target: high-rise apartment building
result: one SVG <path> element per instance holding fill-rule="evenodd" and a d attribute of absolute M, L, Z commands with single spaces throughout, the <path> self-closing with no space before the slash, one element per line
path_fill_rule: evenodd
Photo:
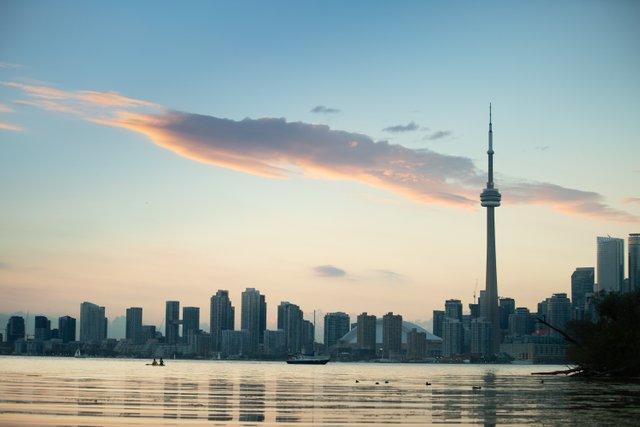
<path fill-rule="evenodd" d="M 383 350 L 385 357 L 399 356 L 402 349 L 402 316 L 393 314 L 393 312 L 389 312 L 383 316 L 383 334 L 382 338 L 383 344 Z"/>
<path fill-rule="evenodd" d="M 376 349 L 376 322 L 377 320 L 375 315 L 369 315 L 365 312 L 357 316 L 357 346 L 361 349 L 375 351 Z"/>
<path fill-rule="evenodd" d="M 581 319 L 585 309 L 586 295 L 594 293 L 595 269 L 592 267 L 577 267 L 571 276 L 571 295 L 572 305 L 577 318 Z"/>
<path fill-rule="evenodd" d="M 493 356 L 492 347 L 492 324 L 484 318 L 480 317 L 471 320 L 470 327 L 470 353 L 484 357 Z"/>
<path fill-rule="evenodd" d="M 166 301 L 165 318 L 165 339 L 166 343 L 171 344 L 177 344 L 179 340 L 180 310 L 180 305 L 179 301 Z"/>
<path fill-rule="evenodd" d="M 88 343 L 97 343 L 101 342 L 107 338 L 107 319 L 105 313 L 105 307 L 94 304 L 90 302 L 82 302 L 80 309 L 80 341 Z"/>
<path fill-rule="evenodd" d="M 131 307 L 126 309 L 126 323 L 125 338 L 131 342 L 135 344 L 140 344 L 144 343 L 143 338 L 142 332 L 143 320 L 143 309 L 140 307 Z"/>
<path fill-rule="evenodd" d="M 182 339 L 184 343 L 190 343 L 193 336 L 197 335 L 200 331 L 200 307 L 183 307 L 182 316 Z"/>
<path fill-rule="evenodd" d="M 35 316 L 34 337 L 35 341 L 45 341 L 50 339 L 51 327 L 51 323 L 49 319 L 45 316 L 37 315 L 39 316 Z"/>
<path fill-rule="evenodd" d="M 607 237 L 597 237 L 597 283 L 598 291 L 613 292 L 620 292 L 624 276 L 624 240 L 619 238 Z"/>
<path fill-rule="evenodd" d="M 629 289 L 631 292 L 636 291 L 640 291 L 640 233 L 631 233 L 628 238 L 628 259 L 629 281 Z"/>
<path fill-rule="evenodd" d="M 300 308 L 300 307 L 295 304 L 285 301 L 280 304 L 278 308 L 278 328 L 285 332 L 288 353 L 294 355 L 300 354 L 302 350 L 303 328 L 303 313 Z"/>
<path fill-rule="evenodd" d="M 350 331 L 350 318 L 348 314 L 341 312 L 335 312 L 333 313 L 329 313 L 324 316 L 324 341 L 325 347 L 328 351 L 337 344 L 338 340 Z"/>
<path fill-rule="evenodd" d="M 416 328 L 412 328 L 407 334 L 407 345 L 406 360 L 421 360 L 425 358 L 427 354 L 427 347 L 426 332 L 418 332 Z"/>
<path fill-rule="evenodd" d="M 11 316 L 6 326 L 6 341 L 11 344 L 20 339 L 25 339 L 25 322 L 23 317 L 19 316 Z"/>
<path fill-rule="evenodd" d="M 464 334 L 462 322 L 454 318 L 446 317 L 443 326 L 443 347 L 442 354 L 446 357 L 453 357 L 462 354 L 463 350 Z"/>
<path fill-rule="evenodd" d="M 59 317 L 58 322 L 59 337 L 64 343 L 76 341 L 76 319 L 72 317 L 68 316 Z"/>
<path fill-rule="evenodd" d="M 443 337 L 443 325 L 445 314 L 446 313 L 442 310 L 434 310 L 433 313 L 433 326 L 432 328 L 433 334 L 441 338 Z"/>
<path fill-rule="evenodd" d="M 508 298 L 504 297 L 499 299 L 499 313 L 500 329 L 504 331 L 508 330 L 508 324 L 509 316 L 515 312 L 515 300 L 512 298 Z"/>
<path fill-rule="evenodd" d="M 463 307 L 461 301 L 457 299 L 451 299 L 445 301 L 445 317 L 447 318 L 456 319 L 462 322 L 463 312 Z"/>
<path fill-rule="evenodd" d="M 314 354 L 315 348 L 315 328 L 314 323 L 308 320 L 303 320 L 302 325 L 301 343 L 302 351 L 306 354 Z"/>
<path fill-rule="evenodd" d="M 266 319 L 266 304 L 264 296 L 257 290 L 253 288 L 246 288 L 241 297 L 241 329 L 249 332 L 249 352 L 253 354 L 257 353 L 264 331 L 262 327 L 267 326 L 263 324 L 263 319 Z"/>
<path fill-rule="evenodd" d="M 227 330 L 233 330 L 235 322 L 235 311 L 229 298 L 228 291 L 226 290 L 218 290 L 216 294 L 211 297 L 210 302 L 210 332 L 212 343 L 212 351 L 221 351 L 221 345 L 222 331 Z"/>
<path fill-rule="evenodd" d="M 546 321 L 556 328 L 564 331 L 566 326 L 567 322 L 571 320 L 571 302 L 565 293 L 557 293 L 548 299 Z M 561 336 L 561 334 L 553 329 L 550 329 L 549 334 L 551 336 Z"/>
<path fill-rule="evenodd" d="M 530 312 L 528 308 L 524 307 L 518 307 L 513 314 L 509 315 L 509 324 L 508 335 L 518 337 L 527 335 L 533 333 L 533 325 L 534 323 Z"/>

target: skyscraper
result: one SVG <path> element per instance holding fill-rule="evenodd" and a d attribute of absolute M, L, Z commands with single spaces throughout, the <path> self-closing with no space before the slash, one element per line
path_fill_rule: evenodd
<path fill-rule="evenodd" d="M 180 312 L 180 305 L 179 301 L 166 301 L 165 320 L 165 337 L 166 343 L 171 344 L 176 344 L 179 338 Z"/>
<path fill-rule="evenodd" d="M 392 311 L 383 316 L 383 350 L 385 357 L 397 356 L 400 355 L 402 347 L 402 315 L 394 315 Z"/>
<path fill-rule="evenodd" d="M 16 341 L 20 339 L 25 339 L 25 322 L 23 317 L 19 316 L 11 316 L 6 326 L 6 339 L 8 343 L 12 344 Z"/>
<path fill-rule="evenodd" d="M 266 303 L 263 295 L 257 290 L 253 288 L 246 288 L 241 297 L 241 329 L 249 332 L 249 347 L 248 351 L 253 354 L 257 352 L 261 338 L 264 332 L 261 328 L 263 324 L 264 311 L 266 311 Z"/>
<path fill-rule="evenodd" d="M 425 358 L 427 353 L 427 347 L 426 332 L 418 332 L 416 328 L 412 328 L 407 334 L 407 351 L 406 358 L 409 360 L 420 360 Z"/>
<path fill-rule="evenodd" d="M 71 342 L 75 341 L 76 337 L 76 319 L 72 317 L 68 316 L 59 317 L 58 323 L 59 337 L 64 343 Z"/>
<path fill-rule="evenodd" d="M 183 307 L 182 318 L 182 338 L 184 343 L 190 343 L 190 337 L 196 335 L 200 330 L 200 326 L 199 317 L 200 311 L 199 307 Z"/>
<path fill-rule="evenodd" d="M 640 233 L 631 233 L 628 238 L 628 258 L 629 280 L 629 291 L 640 291 Z"/>
<path fill-rule="evenodd" d="M 80 310 L 80 342 L 91 342 L 98 343 L 103 341 L 107 336 L 107 319 L 105 313 L 105 308 L 89 302 L 82 302 Z"/>
<path fill-rule="evenodd" d="M 486 187 L 481 194 L 481 205 L 487 209 L 487 244 L 486 267 L 485 307 L 481 312 L 484 317 L 491 323 L 491 352 L 496 355 L 499 351 L 500 341 L 501 336 L 500 331 L 500 322 L 498 310 L 498 299 L 497 278 L 496 259 L 495 236 L 495 226 L 494 209 L 500 206 L 501 196 L 498 189 L 494 188 L 493 173 L 493 139 L 491 109 L 490 103 L 490 111 L 489 132 L 488 136 L 489 146 L 487 153 L 488 157 L 488 179 Z"/>
<path fill-rule="evenodd" d="M 613 292 L 620 292 L 624 276 L 624 240 L 619 238 L 605 237 L 597 237 L 597 283 L 598 291 Z"/>
<path fill-rule="evenodd" d="M 463 318 L 462 311 L 463 313 L 462 305 L 461 301 L 456 299 L 445 300 L 445 318 L 456 319 L 462 322 L 462 316 Z"/>
<path fill-rule="evenodd" d="M 221 345 L 222 331 L 227 330 L 233 330 L 235 322 L 235 312 L 230 300 L 227 290 L 218 290 L 216 294 L 211 297 L 210 302 L 210 333 L 212 341 L 212 349 L 215 351 L 221 351 Z"/>
<path fill-rule="evenodd" d="M 289 354 L 300 354 L 302 348 L 303 314 L 299 306 L 285 301 L 280 304 L 278 308 L 278 329 L 281 329 L 285 331 L 287 346 L 287 350 Z"/>
<path fill-rule="evenodd" d="M 131 307 L 126 309 L 126 325 L 125 338 L 135 344 L 139 344 L 143 343 L 142 326 L 143 309 L 140 307 Z"/>
<path fill-rule="evenodd" d="M 50 320 L 46 316 L 42 316 L 38 315 L 40 316 L 35 316 L 34 335 L 34 339 L 37 341 L 44 341 L 50 339 L 51 324 Z"/>
<path fill-rule="evenodd" d="M 442 310 L 434 310 L 433 313 L 433 326 L 432 328 L 433 334 L 441 338 L 443 337 L 443 325 L 445 314 L 446 313 Z"/>
<path fill-rule="evenodd" d="M 509 316 L 515 312 L 515 300 L 512 298 L 499 298 L 499 310 L 500 328 L 504 331 L 508 330 L 508 326 Z"/>
<path fill-rule="evenodd" d="M 586 295 L 594 292 L 594 280 L 595 272 L 593 267 L 577 267 L 571 276 L 571 295 L 572 305 L 577 318 L 580 320 L 585 309 Z"/>
<path fill-rule="evenodd" d="M 305 354 L 314 354 L 315 340 L 315 328 L 314 323 L 306 319 L 302 321 L 301 346 Z"/>
<path fill-rule="evenodd" d="M 546 321 L 556 328 L 564 331 L 567 323 L 571 318 L 571 302 L 565 293 L 557 293 L 547 300 L 547 312 Z M 561 334 L 554 329 L 550 329 L 549 334 L 551 336 L 561 336 Z"/>
<path fill-rule="evenodd" d="M 494 354 L 491 349 L 492 341 L 491 337 L 492 331 L 492 324 L 484 318 L 480 317 L 471 320 L 470 329 L 470 351 L 472 354 L 479 355 L 486 357 L 490 356 Z"/>
<path fill-rule="evenodd" d="M 376 315 L 369 315 L 365 312 L 357 316 L 357 344 L 360 349 L 375 351 L 376 349 Z"/>
<path fill-rule="evenodd" d="M 341 312 L 335 312 L 333 313 L 329 313 L 324 316 L 324 341 L 325 347 L 328 351 L 337 344 L 339 339 L 349 332 L 350 328 L 350 318 L 348 314 Z"/>

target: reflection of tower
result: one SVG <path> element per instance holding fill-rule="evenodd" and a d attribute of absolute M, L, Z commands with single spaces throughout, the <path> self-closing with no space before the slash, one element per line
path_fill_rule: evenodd
<path fill-rule="evenodd" d="M 481 194 L 481 205 L 487 209 L 487 247 L 486 270 L 486 285 L 484 302 L 486 305 L 483 311 L 487 319 L 491 324 L 491 350 L 493 354 L 497 354 L 499 350 L 501 336 L 499 319 L 496 262 L 495 235 L 495 227 L 494 208 L 500 207 L 501 196 L 498 190 L 494 188 L 493 175 L 493 138 L 491 112 L 491 104 L 490 106 L 490 116 L 488 140 L 489 140 L 488 155 L 488 176 L 487 185 Z"/>

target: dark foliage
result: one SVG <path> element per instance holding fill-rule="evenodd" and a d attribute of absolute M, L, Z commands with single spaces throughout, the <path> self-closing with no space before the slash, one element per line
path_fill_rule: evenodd
<path fill-rule="evenodd" d="M 623 294 L 613 293 L 600 295 L 596 308 L 598 316 L 596 322 L 584 321 L 578 321 L 570 322 L 566 332 L 573 339 L 569 342 L 568 355 L 569 360 L 578 366 L 578 373 L 584 375 L 610 376 L 621 377 L 640 377 L 640 291 L 635 292 Z"/>

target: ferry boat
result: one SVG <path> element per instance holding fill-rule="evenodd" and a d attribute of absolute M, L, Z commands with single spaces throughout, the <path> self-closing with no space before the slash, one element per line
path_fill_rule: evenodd
<path fill-rule="evenodd" d="M 327 364 L 330 360 L 330 356 L 322 355 L 318 356 L 312 355 L 314 356 L 301 355 L 287 359 L 286 364 L 303 364 L 322 365 Z"/>

